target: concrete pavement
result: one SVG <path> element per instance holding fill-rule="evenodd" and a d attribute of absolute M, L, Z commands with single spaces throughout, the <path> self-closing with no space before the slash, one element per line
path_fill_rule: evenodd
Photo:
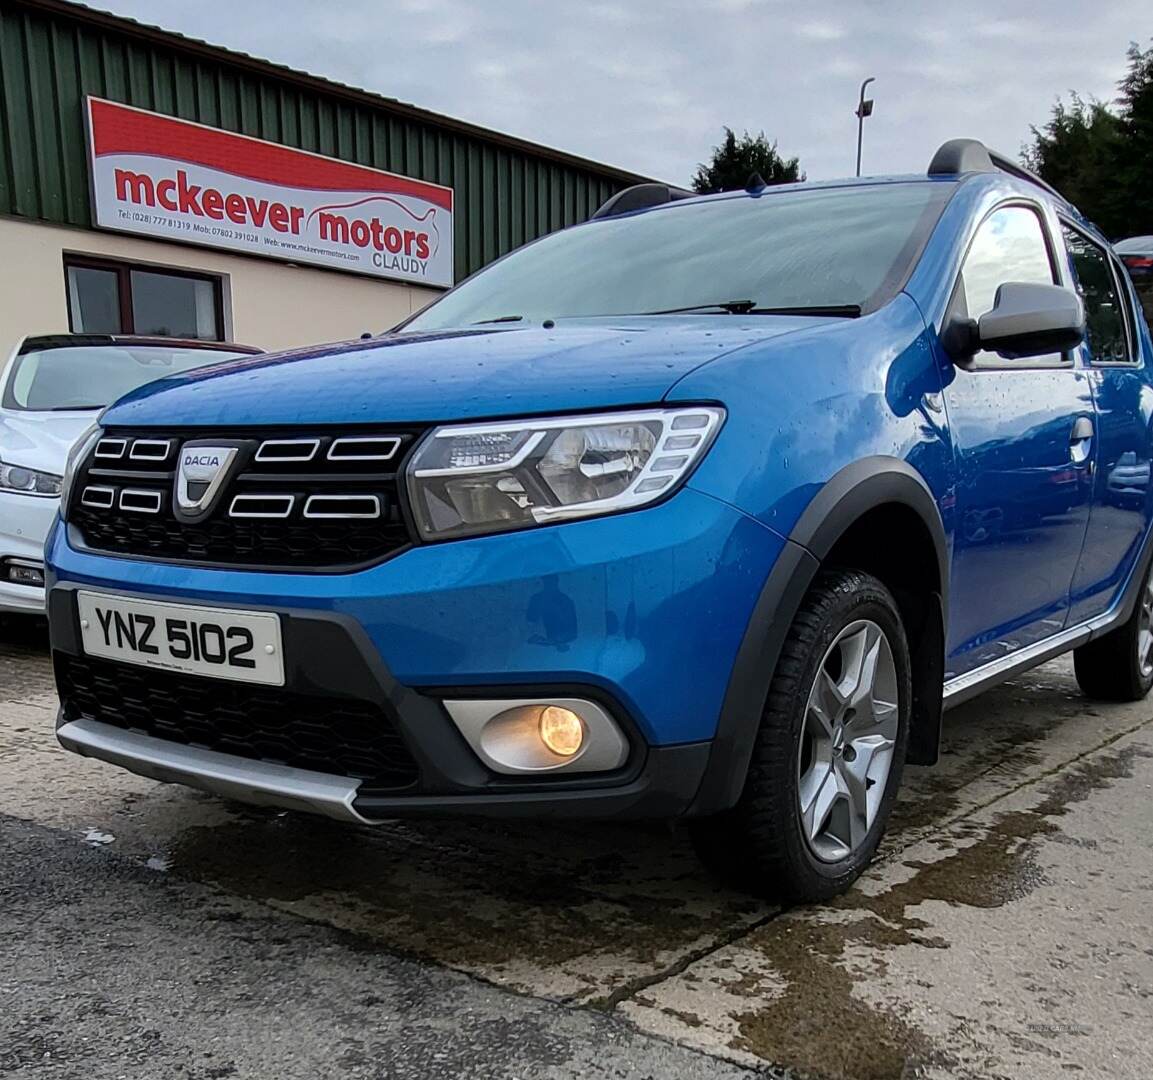
<path fill-rule="evenodd" d="M 0 987 L 7 987 L 0 1025 L 0 1069 L 34 1077 L 41 1064 L 4 1055 L 6 1043 L 36 1045 L 39 1024 L 59 1042 L 82 1017 L 59 1003 L 99 991 L 104 1012 L 83 1021 L 87 1039 L 115 1031 L 109 1076 L 209 1076 L 214 1065 L 195 1056 L 217 1038 L 234 1076 L 320 1076 L 357 1038 L 377 1048 L 340 1076 L 644 1076 L 741 1075 L 744 1069 L 857 1080 L 911 1077 L 1148 1077 L 1153 1071 L 1153 945 L 1147 912 L 1153 896 L 1153 703 L 1103 707 L 1080 697 L 1067 660 L 1048 665 L 949 714 L 944 759 L 935 770 L 911 769 L 882 856 L 849 896 L 833 904 L 783 913 L 720 887 L 700 871 L 682 834 L 658 828 L 453 822 L 395 823 L 366 830 L 229 804 L 66 755 L 51 740 L 53 697 L 44 646 L 23 629 L 0 640 L 0 948 Z M 167 1019 L 157 1044 L 187 1071 L 135 1072 L 136 987 Z M 236 960 L 216 992 L 258 994 L 258 1004 L 217 1009 L 187 956 L 210 955 L 216 972 L 232 948 Z M 411 1028 L 440 1033 L 446 1058 L 401 1072 Z M 131 948 L 87 948 L 84 961 L 59 965 L 70 943 L 99 941 L 105 924 L 113 942 L 132 925 Z M 219 937 L 213 904 L 246 922 L 242 941 Z M 323 991 L 289 976 L 325 957 Z M 285 984 L 291 997 L 278 1014 L 270 984 Z M 406 1012 L 406 986 L 419 995 L 423 1013 Z M 291 1055 L 314 1071 L 286 1072 Z M 166 942 L 161 952 L 141 947 L 145 939 Z"/>
<path fill-rule="evenodd" d="M 560 1080 L 590 1076 L 648 1080 L 674 1076 L 706 1080 L 781 1075 L 773 1070 L 746 1070 L 638 1032 L 623 1019 L 509 993 L 439 967 L 391 955 L 351 935 L 279 913 L 208 886 L 157 873 L 108 850 L 79 844 L 65 834 L 0 817 L 0 1076 L 85 1078 L 89 1080 L 222 1080 L 229 1077 L 283 1080 L 443 1080 L 448 1077 Z"/>

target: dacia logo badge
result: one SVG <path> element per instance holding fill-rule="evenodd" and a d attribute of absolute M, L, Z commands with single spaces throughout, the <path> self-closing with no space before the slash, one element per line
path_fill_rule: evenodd
<path fill-rule="evenodd" d="M 193 445 L 185 445 L 181 452 L 175 483 L 175 507 L 177 516 L 187 520 L 196 520 L 210 513 L 230 473 L 238 452 L 238 446 L 210 445 Z"/>

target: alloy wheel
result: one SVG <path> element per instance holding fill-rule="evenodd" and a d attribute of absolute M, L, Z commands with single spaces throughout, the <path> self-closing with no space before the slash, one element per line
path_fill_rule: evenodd
<path fill-rule="evenodd" d="M 808 697 L 798 757 L 798 795 L 802 832 L 814 856 L 824 862 L 839 862 L 864 845 L 884 795 L 898 735 L 899 715 L 898 676 L 890 641 L 878 623 L 862 619 L 844 626 L 824 655 Z M 1149 649 L 1144 654 L 1153 665 L 1153 591 L 1147 588 Z"/>
<path fill-rule="evenodd" d="M 1153 568 L 1151 568 L 1141 595 L 1136 646 L 1138 665 L 1142 678 L 1147 679 L 1153 672 Z"/>

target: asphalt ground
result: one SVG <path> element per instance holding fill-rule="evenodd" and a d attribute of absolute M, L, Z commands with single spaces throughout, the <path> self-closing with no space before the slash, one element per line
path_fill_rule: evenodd
<path fill-rule="evenodd" d="M 880 857 L 849 895 L 827 905 L 781 911 L 725 889 L 700 870 L 682 831 L 650 826 L 433 821 L 354 828 L 298 815 L 243 807 L 65 754 L 52 739 L 55 700 L 43 631 L 19 620 L 0 627 L 0 1076 L 286 1080 L 324 1078 L 650 1077 L 809 1076 L 825 1079 L 1147 1077 L 1153 1073 L 1153 702 L 1108 707 L 1082 698 L 1065 659 L 1005 685 L 947 715 L 943 761 L 933 769 L 911 768 Z"/>

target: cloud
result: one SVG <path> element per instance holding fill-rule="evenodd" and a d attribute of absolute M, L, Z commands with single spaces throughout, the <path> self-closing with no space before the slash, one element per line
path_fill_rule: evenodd
<path fill-rule="evenodd" d="M 848 34 L 845 26 L 826 21 L 813 21 L 800 24 L 793 28 L 793 33 L 800 37 L 815 41 L 837 41 L 842 39 Z"/>
<path fill-rule="evenodd" d="M 857 87 L 870 74 L 876 112 L 864 125 L 865 172 L 921 172 L 941 141 L 964 134 L 1014 152 L 1070 88 L 1111 101 L 1130 38 L 1148 28 L 1148 0 L 1110 0 L 1087 19 L 1073 0 L 1051 0 L 1043 6 L 1028 0 L 968 0 L 960 22 L 956 8 L 907 0 L 865 5 L 858 0 L 827 0 L 798 19 L 796 4 L 777 0 L 601 0 L 586 4 L 544 4 L 536 0 L 345 0 L 337 9 L 299 0 L 255 0 L 224 6 L 193 0 L 100 0 L 102 5 L 122 14 L 648 175 L 685 184 L 719 139 L 723 125 L 767 133 L 815 179 L 851 173 L 855 160 Z"/>
<path fill-rule="evenodd" d="M 970 26 L 970 32 L 978 38 L 1002 39 L 1018 42 L 1035 40 L 1040 32 L 1044 32 L 1044 26 L 1026 20 L 997 17 L 976 22 Z"/>
<path fill-rule="evenodd" d="M 849 78 L 856 79 L 860 77 L 865 70 L 865 66 L 860 59 L 848 56 L 832 56 L 817 72 L 821 78 Z"/>

